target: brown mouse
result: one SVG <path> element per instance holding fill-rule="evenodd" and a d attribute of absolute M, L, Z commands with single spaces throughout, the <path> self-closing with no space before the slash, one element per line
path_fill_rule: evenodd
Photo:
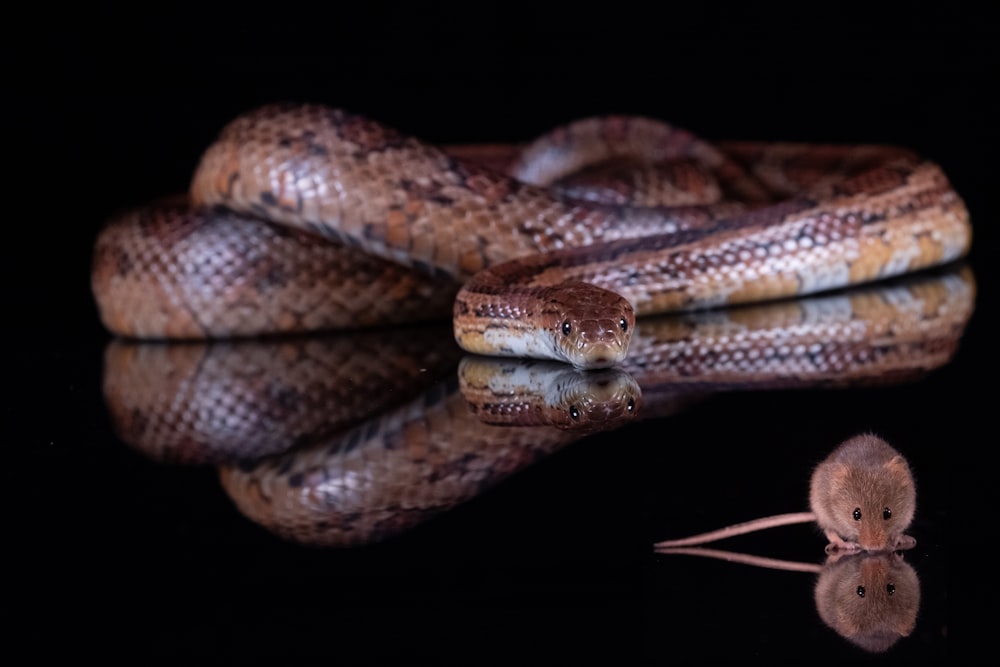
<path fill-rule="evenodd" d="M 916 545 L 915 539 L 905 534 L 912 521 L 916 506 L 915 485 L 909 466 L 903 456 L 882 439 L 872 434 L 862 434 L 849 439 L 840 445 L 816 467 L 811 478 L 809 500 L 812 511 L 769 516 L 686 538 L 658 542 L 653 546 L 658 550 L 702 544 L 742 534 L 782 525 L 815 522 L 830 541 L 826 551 L 845 553 L 891 551 L 910 549 Z"/>
<path fill-rule="evenodd" d="M 915 627 L 920 601 L 920 585 L 915 570 L 897 553 L 866 554 L 836 559 L 832 557 L 820 570 L 814 589 L 817 612 L 824 623 L 839 634 L 864 650 L 875 653 L 886 651 L 902 637 L 910 635 Z"/>
<path fill-rule="evenodd" d="M 914 569 L 903 560 L 903 555 L 898 551 L 862 552 L 847 554 L 839 551 L 831 553 L 824 564 L 782 560 L 697 546 L 660 549 L 663 554 L 681 554 L 721 559 L 730 562 L 787 571 L 812 572 L 818 574 L 814 587 L 814 599 L 819 616 L 826 625 L 857 646 L 869 652 L 885 652 L 901 638 L 910 635 L 915 628 L 920 602 L 920 582 Z"/>

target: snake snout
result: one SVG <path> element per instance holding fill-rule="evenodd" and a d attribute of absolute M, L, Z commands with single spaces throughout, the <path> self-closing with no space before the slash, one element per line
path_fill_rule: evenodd
<path fill-rule="evenodd" d="M 600 318 L 580 321 L 573 351 L 575 358 L 573 364 L 581 368 L 608 368 L 623 361 L 627 352 L 631 335 L 631 326 L 622 327 L 621 319 Z"/>

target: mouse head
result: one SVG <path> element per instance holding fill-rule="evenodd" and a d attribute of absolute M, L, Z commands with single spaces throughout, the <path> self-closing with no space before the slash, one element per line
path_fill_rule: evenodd
<path fill-rule="evenodd" d="M 911 471 L 905 459 L 898 453 L 873 466 L 856 466 L 840 463 L 831 470 L 832 485 L 841 490 L 835 504 L 840 515 L 837 522 L 852 523 L 858 535 L 857 542 L 864 551 L 876 551 L 887 548 L 896 548 L 913 519 L 916 501 L 915 488 Z"/>

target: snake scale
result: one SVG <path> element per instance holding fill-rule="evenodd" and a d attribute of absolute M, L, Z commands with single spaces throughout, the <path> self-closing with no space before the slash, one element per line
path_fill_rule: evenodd
<path fill-rule="evenodd" d="M 277 104 L 260 108 L 234 119 L 202 156 L 188 197 L 115 216 L 100 234 L 94 248 L 92 286 L 103 323 L 115 334 L 141 338 L 215 338 L 362 326 L 434 318 L 451 311 L 455 338 L 462 348 L 475 353 L 552 358 L 581 367 L 605 367 L 622 362 L 638 315 L 704 308 L 818 292 L 911 272 L 966 255 L 972 236 L 967 209 L 938 166 L 906 150 L 876 146 L 843 147 L 745 143 L 710 145 L 687 131 L 637 116 L 587 119 L 557 129 L 525 147 L 436 147 L 363 117 L 320 105 Z M 649 185 L 676 191 L 670 204 L 647 201 L 631 193 Z M 589 178 L 609 186 L 584 188 Z"/>

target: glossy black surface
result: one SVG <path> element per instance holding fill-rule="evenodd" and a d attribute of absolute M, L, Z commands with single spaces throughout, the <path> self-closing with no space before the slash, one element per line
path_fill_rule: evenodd
<path fill-rule="evenodd" d="M 834 6 L 789 18 L 691 7 L 667 25 L 630 15 L 636 8 L 616 4 L 587 15 L 502 5 L 451 10 L 383 5 L 341 14 L 333 8 L 298 18 L 292 6 L 245 12 L 242 19 L 172 10 L 23 17 L 4 49 L 13 82 L 7 107 L 8 239 L 0 245 L 7 378 L 2 423 L 9 591 L 3 598 L 5 644 L 41 655 L 218 656 L 236 659 L 316 656 L 348 664 L 424 660 L 468 664 L 685 659 L 863 659 L 869 657 L 821 624 L 812 601 L 812 575 L 651 553 L 652 542 L 766 514 L 804 509 L 810 467 L 842 439 L 866 429 L 880 433 L 908 456 L 918 481 L 917 548 L 906 556 L 921 581 L 922 599 L 916 630 L 885 656 L 943 662 L 971 656 L 990 620 L 992 502 L 994 429 L 997 177 L 997 26 L 947 8 L 928 14 L 851 14 Z M 852 390 L 733 392 L 711 398 L 675 415 L 582 440 L 412 532 L 376 545 L 346 550 L 309 549 L 282 540 L 240 515 L 222 490 L 215 469 L 155 464 L 114 436 L 101 392 L 104 334 L 89 292 L 90 245 L 98 227 L 114 210 L 183 189 L 199 154 L 225 121 L 257 104 L 282 99 L 318 101 L 355 110 L 435 142 L 523 140 L 573 118 L 601 112 L 634 112 L 665 119 L 708 138 L 892 143 L 906 145 L 939 162 L 969 206 L 975 231 L 971 262 L 978 288 L 976 311 L 953 361 L 919 382 Z M 819 562 L 823 544 L 809 529 L 787 528 L 739 542 L 746 550 L 767 556 Z"/>

